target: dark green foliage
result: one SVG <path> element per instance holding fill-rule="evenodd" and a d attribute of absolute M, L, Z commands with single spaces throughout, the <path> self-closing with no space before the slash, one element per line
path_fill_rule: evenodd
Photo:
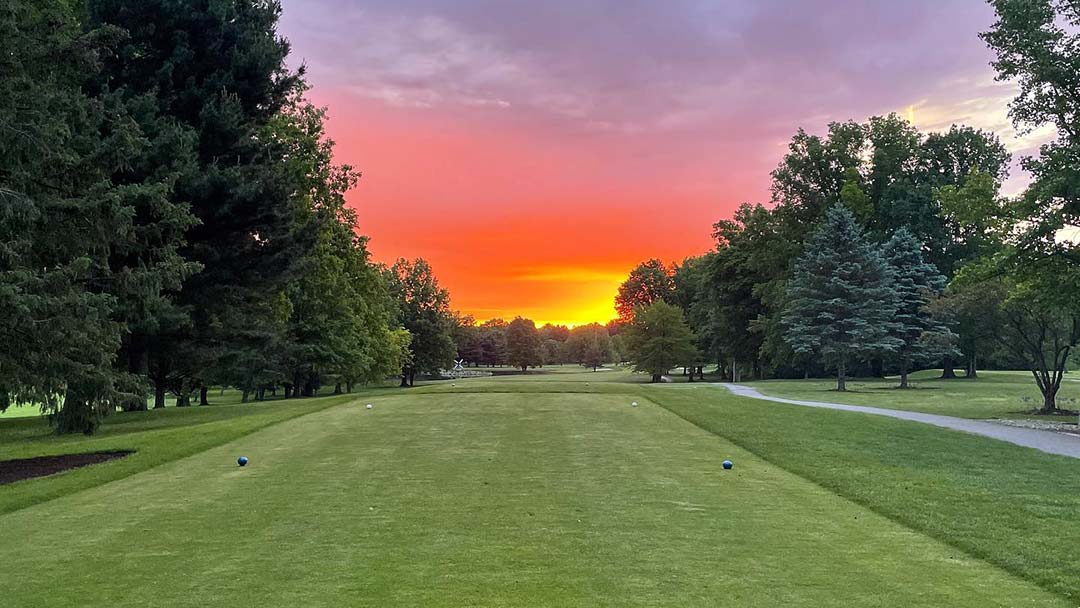
<path fill-rule="evenodd" d="M 333 160 L 333 142 L 326 138 L 323 127 L 325 111 L 301 102 L 289 107 L 271 122 L 275 140 L 287 149 L 282 161 L 298 182 L 299 233 L 315 233 L 314 247 L 298 256 L 296 263 L 297 277 L 284 287 L 288 313 L 284 335 L 278 348 L 260 350 L 282 357 L 281 378 L 294 396 L 312 396 L 324 382 L 333 382 L 337 391 L 400 373 L 393 362 L 398 359 L 388 331 L 391 314 L 389 298 L 383 278 L 369 260 L 366 238 L 357 236 L 356 213 L 345 205 L 345 194 L 360 177 L 351 167 L 334 165 Z M 256 391 L 277 381 L 271 378 L 259 380 L 253 376 L 232 381 L 238 386 Z"/>
<path fill-rule="evenodd" d="M 122 30 L 106 25 L 82 27 L 80 5 L 61 3 L 45 6 L 17 3 L 0 10 L 0 38 L 5 49 L 0 79 L 0 260 L 0 305 L 7 311 L 0 333 L 8 347 L 0 359 L 0 408 L 13 401 L 39 403 L 49 412 L 58 432 L 93 432 L 101 414 L 144 398 L 136 374 L 146 370 L 137 354 L 126 352 L 120 369 L 112 369 L 130 326 L 150 324 L 157 310 L 168 307 L 161 295 L 196 268 L 176 255 L 182 233 L 193 223 L 185 205 L 170 200 L 175 176 L 190 156 L 189 138 L 157 117 L 152 109 L 102 85 L 101 57 L 109 57 L 125 38 Z M 169 162 L 144 163 L 147 154 L 162 147 L 175 151 Z"/>
<path fill-rule="evenodd" d="M 411 334 L 410 359 L 402 371 L 401 386 L 413 385 L 416 373 L 434 373 L 451 367 L 456 350 L 452 335 L 454 323 L 452 314 L 449 308 L 449 293 L 440 286 L 429 264 L 423 259 L 410 260 L 400 259 L 384 273 L 391 297 L 397 306 L 397 322 Z"/>
<path fill-rule="evenodd" d="M 650 259 L 640 264 L 632 270 L 627 279 L 619 286 L 615 301 L 615 307 L 620 319 L 625 322 L 633 317 L 635 309 L 640 306 L 647 306 L 656 301 L 671 299 L 673 292 L 672 274 L 660 259 Z"/>
<path fill-rule="evenodd" d="M 613 361 L 616 355 L 612 339 L 605 328 L 598 324 L 594 323 L 575 327 L 569 331 L 569 336 L 566 342 L 566 354 L 569 360 L 595 370 L 606 363 Z"/>
<path fill-rule="evenodd" d="M 390 331 L 392 302 L 343 197 L 359 175 L 332 162 L 333 145 L 323 131 L 324 112 L 304 102 L 302 73 L 286 68 L 287 43 L 275 32 L 281 6 L 261 0 L 150 1 L 90 0 L 85 3 L 6 3 L 0 11 L 0 133 L 0 306 L 11 312 L 0 321 L 0 336 L 11 346 L 0 355 L 0 407 L 24 402 L 41 403 L 61 432 L 91 432 L 106 411 L 146 409 L 148 379 L 154 386 L 154 407 L 163 407 L 168 391 L 184 406 L 195 393 L 205 405 L 209 384 L 233 385 L 261 399 L 263 390 L 285 383 L 295 395 L 314 393 L 324 381 L 347 387 L 401 372 L 410 337 L 407 331 Z"/>
<path fill-rule="evenodd" d="M 1020 249 L 1034 255 L 1067 255 L 1075 262 L 1078 258 L 1075 244 L 1060 242 L 1053 237 L 1060 228 L 1080 224 L 1080 94 L 1080 30 L 1080 5 L 1070 0 L 992 0 L 998 19 L 982 37 L 997 55 L 993 64 L 1000 80 L 1015 82 L 1020 91 L 1010 105 L 1010 115 L 1021 133 L 1049 124 L 1057 128 L 1057 139 L 1041 146 L 1039 157 L 1023 159 L 1023 167 L 1032 174 L 1032 182 L 1023 199 L 1026 224 Z"/>
<path fill-rule="evenodd" d="M 479 347 L 480 357 L 477 361 L 488 366 L 503 365 L 507 363 L 507 353 L 506 332 L 507 322 L 497 318 L 486 321 L 479 326 Z"/>
<path fill-rule="evenodd" d="M 187 4 L 158 0 L 134 3 L 117 0 L 89 0 L 90 23 L 124 30 L 127 35 L 104 64 L 104 85 L 126 99 L 143 104 L 162 122 L 183 130 L 191 136 L 195 157 L 176 177 L 174 199 L 188 204 L 199 223 L 186 232 L 185 258 L 202 266 L 202 271 L 186 281 L 174 302 L 192 317 L 187 329 L 151 341 L 159 350 L 150 354 L 151 364 L 171 389 L 184 396 L 190 386 L 226 379 L 218 375 L 238 359 L 254 360 L 270 354 L 278 309 L 268 304 L 297 274 L 305 252 L 314 248 L 318 229 L 310 222 L 296 221 L 306 202 L 298 192 L 315 177 L 299 174 L 288 156 L 297 141 L 281 134 L 275 119 L 293 104 L 303 85 L 300 74 L 289 71 L 284 62 L 289 46 L 275 32 L 280 9 L 277 3 L 251 0 L 209 0 Z M 160 146 L 147 151 L 146 164 L 174 162 L 175 148 Z"/>
<path fill-rule="evenodd" d="M 685 322 L 682 310 L 659 299 L 647 307 L 641 306 L 636 309 L 633 319 L 627 327 L 625 333 L 626 356 L 633 365 L 634 371 L 650 373 L 652 382 L 660 382 L 663 375 L 676 366 L 691 365 L 697 362 L 699 355 L 695 346 L 695 337 Z"/>
<path fill-rule="evenodd" d="M 731 220 L 723 220 L 714 224 L 714 235 L 718 244 L 718 250 L 707 258 L 703 281 L 703 305 L 691 306 L 691 316 L 698 320 L 693 327 L 708 326 L 705 335 L 710 338 L 715 354 L 731 361 L 730 377 L 737 380 L 741 377 L 742 363 L 749 362 L 754 376 L 761 376 L 764 367 L 778 368 L 793 363 L 793 356 L 783 339 L 779 312 L 783 296 L 783 289 L 792 261 L 798 250 L 798 242 L 784 236 L 784 220 L 779 212 L 771 211 L 760 205 L 741 205 Z"/>
<path fill-rule="evenodd" d="M 838 202 L 849 208 L 869 238 L 883 240 L 900 228 L 908 229 L 923 245 L 923 258 L 950 276 L 959 265 L 991 250 L 987 235 L 994 227 L 970 228 L 962 215 L 952 212 L 976 199 L 999 202 L 1000 181 L 1006 174 L 1009 157 L 1001 143 L 991 134 L 965 127 L 953 127 L 945 132 L 922 135 L 898 116 L 873 117 L 865 123 L 847 122 L 830 124 L 825 137 L 797 131 L 779 167 L 772 173 L 775 207 L 743 205 L 731 220 L 720 221 L 713 227 L 719 250 L 708 258 L 704 287 L 686 310 L 710 357 L 746 362 L 757 377 L 769 373 L 783 375 L 817 370 L 810 352 L 791 349 L 782 320 L 793 262 L 806 247 L 807 227 L 821 223 L 826 209 Z M 739 378 L 740 364 L 731 368 L 731 377 Z"/>
<path fill-rule="evenodd" d="M 543 344 L 539 333 L 532 320 L 516 317 L 507 325 L 506 330 L 507 360 L 509 364 L 520 369 L 523 373 L 531 366 L 535 367 L 543 363 Z"/>
<path fill-rule="evenodd" d="M 1025 218 L 1017 254 L 1023 259 L 1057 256 L 1067 257 L 1074 265 L 1080 258 L 1080 251 L 1075 242 L 1055 238 L 1058 230 L 1080 225 L 1080 94 L 1080 11 L 1080 4 L 1066 0 L 993 0 L 998 22 L 981 36 L 998 56 L 993 64 L 998 73 L 998 79 L 1016 83 L 1020 90 L 1008 109 L 1018 131 L 1026 133 L 1048 124 L 1055 126 L 1058 137 L 1039 148 L 1039 157 L 1024 159 L 1023 166 L 1031 175 L 1031 182 L 1017 211 Z"/>
<path fill-rule="evenodd" d="M 456 357 L 468 364 L 477 364 L 483 357 L 480 332 L 475 320 L 471 315 L 465 315 L 455 314 L 453 327 L 452 338 L 457 350 Z"/>
<path fill-rule="evenodd" d="M 849 364 L 896 351 L 903 343 L 895 336 L 897 328 L 893 319 L 898 307 L 898 297 L 892 285 L 893 272 L 875 245 L 866 240 L 851 211 L 839 205 L 829 209 L 823 223 L 812 235 L 802 256 L 797 260 L 792 278 L 787 285 L 787 305 L 784 312 L 785 338 L 796 353 L 815 353 L 824 361 L 837 367 L 837 390 L 845 390 L 845 372 Z"/>
<path fill-rule="evenodd" d="M 908 388 L 908 375 L 914 364 L 952 353 L 956 337 L 941 320 L 934 315 L 929 307 L 931 300 L 942 293 L 946 284 L 946 279 L 933 264 L 924 261 L 921 244 L 907 228 L 901 228 L 884 244 L 884 258 L 893 271 L 892 288 L 896 295 L 896 312 L 893 318 L 894 336 L 901 341 L 892 356 L 900 367 L 900 388 Z"/>

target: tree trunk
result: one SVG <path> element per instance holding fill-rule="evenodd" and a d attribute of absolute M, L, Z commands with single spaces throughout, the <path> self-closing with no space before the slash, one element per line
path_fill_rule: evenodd
<path fill-rule="evenodd" d="M 245 388 L 242 392 L 242 403 L 247 403 L 249 399 L 250 390 Z"/>
<path fill-rule="evenodd" d="M 161 409 L 166 407 L 166 387 L 164 381 L 159 380 L 155 380 L 154 393 L 154 409 Z"/>
<path fill-rule="evenodd" d="M 209 405 L 207 397 L 208 395 L 208 387 L 204 386 L 200 386 L 199 405 L 204 406 Z"/>
<path fill-rule="evenodd" d="M 846 361 L 840 361 L 837 368 L 837 391 L 846 391 Z"/>
<path fill-rule="evenodd" d="M 353 384 L 351 381 L 346 383 L 346 393 L 352 393 L 353 389 Z"/>
<path fill-rule="evenodd" d="M 334 389 L 333 393 L 334 395 L 338 395 L 342 394 L 342 383 L 338 382 L 337 382 Z"/>
<path fill-rule="evenodd" d="M 1047 414 L 1053 413 L 1057 410 L 1056 401 L 1056 396 L 1059 387 L 1055 386 L 1052 386 L 1043 393 L 1044 399 L 1044 403 L 1041 412 Z"/>
<path fill-rule="evenodd" d="M 186 407 L 190 406 L 190 394 L 187 387 L 186 382 L 184 382 L 176 396 L 176 400 L 175 407 Z"/>
<path fill-rule="evenodd" d="M 94 405 L 78 388 L 68 387 L 62 405 L 54 412 L 50 414 L 50 422 L 54 424 L 55 432 L 59 434 L 82 433 L 90 436 L 96 429 L 99 422 L 98 418 L 99 412 L 95 411 Z"/>
<path fill-rule="evenodd" d="M 943 371 L 941 377 L 943 379 L 952 379 L 956 378 L 954 367 L 955 367 L 955 363 L 951 355 L 946 355 L 943 360 Z"/>
<path fill-rule="evenodd" d="M 404 388 L 409 386 L 408 380 L 409 376 L 407 371 L 403 371 L 401 375 L 401 382 L 398 386 Z"/>
<path fill-rule="evenodd" d="M 660 383 L 661 381 L 661 375 L 659 374 L 653 374 L 651 379 L 651 383 Z"/>
<path fill-rule="evenodd" d="M 121 409 L 126 412 L 137 411 L 144 411 L 148 410 L 145 395 L 137 395 L 124 400 L 121 404 Z"/>
<path fill-rule="evenodd" d="M 883 360 L 879 358 L 876 358 L 871 361 L 871 372 L 874 377 L 879 378 L 884 378 L 884 364 Z"/>
<path fill-rule="evenodd" d="M 293 385 L 290 383 L 285 383 L 283 386 L 283 399 L 287 399 L 291 398 Z"/>
<path fill-rule="evenodd" d="M 1064 372 L 1064 367 L 1068 356 L 1067 353 L 1059 361 L 1055 355 L 1055 366 L 1053 371 L 1042 365 L 1039 370 L 1032 370 L 1033 375 L 1040 390 L 1044 398 L 1043 408 L 1038 412 L 1042 414 L 1052 414 L 1057 412 L 1056 398 Z"/>
<path fill-rule="evenodd" d="M 965 378 L 977 379 L 977 353 L 973 350 L 968 356 L 965 374 Z"/>
<path fill-rule="evenodd" d="M 415 370 L 410 370 L 409 375 L 409 386 L 412 387 L 414 386 L 415 376 Z"/>
<path fill-rule="evenodd" d="M 261 402 L 265 400 L 265 387 L 259 387 L 255 393 L 255 402 Z"/>

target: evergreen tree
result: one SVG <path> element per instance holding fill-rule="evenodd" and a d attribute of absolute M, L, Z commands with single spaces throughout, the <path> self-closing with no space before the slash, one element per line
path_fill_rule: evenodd
<path fill-rule="evenodd" d="M 148 355 L 156 379 L 178 394 L 178 403 L 183 404 L 192 387 L 226 379 L 220 376 L 237 359 L 274 358 L 277 346 L 272 330 L 280 311 L 268 305 L 295 277 L 304 252 L 315 246 L 317 226 L 296 220 L 303 209 L 303 177 L 287 159 L 294 142 L 280 136 L 273 122 L 296 98 L 303 86 L 302 73 L 287 69 L 288 43 L 275 32 L 281 6 L 277 2 L 257 0 L 198 0 L 194 2 L 88 0 L 91 25 L 123 30 L 123 40 L 103 64 L 104 86 L 132 104 L 141 104 L 157 124 L 168 124 L 187 133 L 195 154 L 176 179 L 169 199 L 188 204 L 199 223 L 185 232 L 184 258 L 202 266 L 202 271 L 185 281 L 170 315 L 187 314 L 191 319 L 148 341 L 156 349 Z M 139 166 L 173 162 L 179 151 L 163 144 L 149 148 Z"/>
<path fill-rule="evenodd" d="M 900 368 L 900 388 L 908 388 L 908 375 L 914 363 L 933 357 L 939 357 L 953 350 L 951 346 L 955 341 L 955 335 L 930 311 L 929 302 L 943 292 L 947 281 L 933 264 L 923 260 L 921 244 L 907 228 L 898 229 L 884 247 L 884 257 L 891 267 L 893 275 L 893 289 L 896 295 L 896 312 L 893 320 L 894 336 L 901 341 L 893 355 Z"/>
<path fill-rule="evenodd" d="M 649 373 L 653 382 L 660 382 L 664 374 L 674 367 L 693 363 L 698 357 L 694 335 L 686 324 L 682 310 L 659 299 L 647 307 L 639 307 L 625 332 L 628 355 L 635 371 Z"/>
<path fill-rule="evenodd" d="M 866 240 L 852 213 L 841 205 L 835 205 L 827 211 L 823 222 L 814 232 L 796 263 L 793 276 L 787 286 L 787 306 L 784 312 L 785 338 L 797 353 L 814 353 L 837 368 L 837 391 L 846 390 L 846 370 L 850 363 L 893 352 L 902 345 L 894 335 L 896 330 L 893 318 L 898 306 L 897 295 L 892 285 L 892 271 L 875 246 Z"/>
<path fill-rule="evenodd" d="M 0 61 L 0 211 L 0 306 L 5 310 L 0 335 L 8 346 L 0 357 L 0 409 L 12 402 L 40 403 L 59 433 L 94 431 L 101 415 L 121 406 L 145 408 L 145 394 L 136 374 L 146 370 L 139 355 L 132 349 L 131 332 L 164 308 L 163 290 L 178 288 L 180 280 L 195 268 L 176 254 L 181 235 L 193 222 L 185 206 L 170 199 L 177 172 L 190 158 L 190 141 L 139 103 L 103 85 L 102 58 L 110 56 L 125 37 L 116 27 L 80 23 L 81 5 L 64 3 L 14 3 L 0 12 L 0 44 L 5 50 Z M 176 153 L 168 160 L 146 163 L 147 152 L 169 146 Z M 127 352 L 121 360 L 117 357 L 122 345 Z"/>
<path fill-rule="evenodd" d="M 542 341 L 533 320 L 517 317 L 508 324 L 506 331 L 507 357 L 509 363 L 523 372 L 527 371 L 528 367 L 540 365 L 543 361 Z"/>

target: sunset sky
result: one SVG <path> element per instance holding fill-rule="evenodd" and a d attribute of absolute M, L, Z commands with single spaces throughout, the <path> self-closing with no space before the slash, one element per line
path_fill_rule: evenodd
<path fill-rule="evenodd" d="M 400 256 L 428 258 L 451 295 L 453 307 L 481 319 L 522 315 L 538 321 L 574 324 L 612 318 L 614 289 L 637 262 L 655 256 L 671 263 L 711 248 L 711 223 L 728 216 L 742 202 L 769 202 L 769 176 L 797 127 L 820 133 L 828 122 L 898 111 L 924 130 L 942 129 L 955 122 L 995 131 L 1015 154 L 1030 153 L 1046 132 L 1017 137 L 1005 113 L 1013 87 L 993 81 L 989 52 L 976 35 L 992 22 L 992 9 L 977 0 L 872 1 L 647 1 L 285 0 L 281 31 L 293 43 L 293 62 L 307 64 L 311 100 L 329 108 L 329 131 L 337 143 L 337 160 L 362 170 L 364 178 L 350 196 L 376 259 L 389 262 Z M 1007 190 L 1023 187 L 1021 171 L 1015 167 Z"/>

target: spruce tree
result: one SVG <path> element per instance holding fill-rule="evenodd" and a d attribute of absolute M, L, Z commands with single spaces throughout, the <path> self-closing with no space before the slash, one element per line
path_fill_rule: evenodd
<path fill-rule="evenodd" d="M 946 286 L 946 279 L 937 269 L 935 265 L 924 260 L 921 244 L 907 228 L 900 228 L 884 245 L 884 256 L 893 271 L 893 288 L 896 294 L 897 309 L 894 318 L 894 335 L 900 342 L 893 355 L 900 369 L 900 388 L 908 388 L 908 375 L 913 364 L 922 359 L 941 356 L 952 352 L 953 334 L 928 308 L 931 299 L 941 294 Z"/>
<path fill-rule="evenodd" d="M 131 103 L 140 103 L 157 124 L 171 124 L 187 133 L 195 157 L 179 173 L 172 187 L 171 201 L 187 204 L 199 222 L 185 231 L 184 259 L 201 266 L 203 270 L 185 281 L 174 301 L 176 306 L 148 342 L 152 347 L 149 364 L 159 395 L 167 386 L 183 405 L 193 387 L 230 379 L 222 375 L 239 358 L 272 360 L 278 344 L 281 310 L 272 304 L 296 276 L 303 253 L 315 246 L 317 227 L 296 220 L 303 211 L 302 187 L 305 179 L 287 159 L 292 143 L 278 138 L 273 121 L 303 90 L 302 72 L 290 70 L 285 63 L 290 45 L 275 32 L 281 8 L 278 2 L 257 0 L 196 0 L 191 2 L 104 0 L 87 0 L 91 26 L 124 31 L 122 41 L 102 64 L 105 86 Z M 172 164 L 180 151 L 165 145 L 150 147 L 142 164 Z"/>
<path fill-rule="evenodd" d="M 902 343 L 894 336 L 896 323 L 892 320 L 898 306 L 897 295 L 892 284 L 892 270 L 874 244 L 868 242 L 851 211 L 840 205 L 835 205 L 826 212 L 824 220 L 808 240 L 804 253 L 797 259 L 792 277 L 787 286 L 787 303 L 784 313 L 785 338 L 795 352 L 816 354 L 837 369 L 837 390 L 846 391 L 846 372 L 849 364 L 895 351 Z"/>
<path fill-rule="evenodd" d="M 0 47 L 5 48 L 0 64 L 0 201 L 0 306 L 4 311 L 0 337 L 8 347 L 0 357 L 0 408 L 11 401 L 40 403 L 59 433 L 93 431 L 103 413 L 135 403 L 145 408 L 145 395 L 135 373 L 141 372 L 141 358 L 124 356 L 114 368 L 121 345 L 130 345 L 131 328 L 141 324 L 163 306 L 163 290 L 175 288 L 193 268 L 176 253 L 183 233 L 193 221 L 185 206 L 169 199 L 179 168 L 190 158 L 190 140 L 172 124 L 158 120 L 152 108 L 109 87 L 102 66 L 124 38 L 124 32 L 113 26 L 84 24 L 79 3 L 17 3 L 0 12 Z M 176 152 L 170 159 L 148 161 L 147 151 L 168 146 Z"/>

